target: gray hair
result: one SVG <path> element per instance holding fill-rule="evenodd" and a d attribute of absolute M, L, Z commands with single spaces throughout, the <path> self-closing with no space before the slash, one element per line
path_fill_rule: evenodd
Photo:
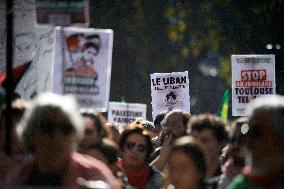
<path fill-rule="evenodd" d="M 262 115 L 266 115 L 268 119 L 268 121 L 273 130 L 274 130 L 275 134 L 281 138 L 284 138 L 284 96 L 276 95 L 266 95 L 268 96 L 260 97 L 251 102 L 248 107 L 248 111 L 249 121 L 251 121 L 254 117 L 254 116 L 262 114 Z"/>
<path fill-rule="evenodd" d="M 78 110 L 78 106 L 74 97 L 70 96 L 61 96 L 56 94 L 50 93 L 44 93 L 35 98 L 31 103 L 31 107 L 26 111 L 22 119 L 18 125 L 16 131 L 20 139 L 28 152 L 34 152 L 34 148 L 33 141 L 34 133 L 39 131 L 46 134 L 50 134 L 56 131 L 60 131 L 67 135 L 71 134 L 74 135 L 74 145 L 76 146 L 79 141 L 83 138 L 84 134 L 84 128 L 81 116 Z"/>

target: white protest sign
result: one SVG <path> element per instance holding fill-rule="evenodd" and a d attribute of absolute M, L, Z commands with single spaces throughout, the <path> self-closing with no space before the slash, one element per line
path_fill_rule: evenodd
<path fill-rule="evenodd" d="M 137 118 L 139 117 L 146 118 L 146 110 L 147 106 L 146 104 L 130 103 L 129 103 L 109 102 L 108 117 L 108 122 L 114 122 L 118 124 L 120 128 L 120 129 L 124 129 L 128 124 L 132 122 Z"/>
<path fill-rule="evenodd" d="M 231 55 L 232 67 L 232 116 L 246 116 L 246 107 L 251 100 L 256 98 L 260 96 L 274 94 L 276 93 L 275 74 L 275 55 Z"/>
<path fill-rule="evenodd" d="M 108 29 L 79 28 L 67 27 L 66 28 L 58 27 L 56 28 L 55 59 L 53 79 L 53 92 L 61 94 L 71 94 L 77 97 L 78 102 L 82 108 L 93 108 L 99 111 L 106 111 L 108 105 L 111 71 L 111 64 L 113 40 L 113 31 Z"/>
<path fill-rule="evenodd" d="M 33 61 L 16 87 L 16 93 L 20 95 L 23 98 L 28 100 L 40 93 L 51 90 L 51 67 L 53 64 L 54 49 L 55 29 L 51 26 L 38 26 L 35 21 L 35 0 L 14 0 L 14 23 L 13 32 L 14 39 L 13 68 L 21 65 L 28 61 Z M 6 3 L 2 3 L 0 6 L 0 68 L 1 72 L 6 71 L 6 58 L 5 60 L 6 52 L 6 27 L 5 29 L 6 20 L 5 7 Z"/>
<path fill-rule="evenodd" d="M 151 77 L 151 87 L 152 105 L 153 113 L 152 111 L 153 120 L 154 120 L 157 114 L 163 111 L 165 111 L 175 109 L 180 109 L 190 113 L 190 104 L 189 87 L 189 83 L 188 72 L 186 71 L 184 72 L 162 73 L 155 73 L 150 75 Z"/>

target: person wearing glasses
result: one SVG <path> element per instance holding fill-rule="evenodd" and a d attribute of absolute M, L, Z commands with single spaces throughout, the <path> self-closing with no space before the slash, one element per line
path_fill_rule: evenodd
<path fill-rule="evenodd" d="M 139 124 L 131 123 L 128 128 L 123 131 L 119 142 L 119 146 L 121 150 L 121 158 L 119 161 L 119 165 L 124 171 L 128 179 L 128 183 L 134 187 L 138 189 L 155 189 L 160 188 L 162 180 L 161 174 L 157 169 L 152 166 L 148 166 L 147 160 L 153 150 L 152 141 L 151 143 L 151 138 L 145 129 Z"/>
<path fill-rule="evenodd" d="M 178 109 L 175 109 L 168 112 L 167 112 L 165 116 L 161 122 L 161 126 L 162 128 L 160 142 L 161 146 L 157 148 L 153 154 L 151 154 L 151 164 L 155 166 L 158 170 L 163 171 L 164 168 L 168 160 L 171 146 L 176 139 L 178 138 L 186 135 L 187 123 L 188 123 L 190 119 L 190 115 L 186 112 L 182 110 Z"/>
<path fill-rule="evenodd" d="M 228 189 L 236 189 L 271 188 L 275 189 L 284 188 L 284 112 L 284 96 L 276 95 L 268 95 L 270 96 L 260 97 L 253 101 L 248 106 L 248 128 L 246 134 L 246 145 L 250 153 L 246 153 L 246 158 L 251 165 L 251 169 L 245 169 L 242 174 L 238 175 L 231 183 L 228 187 Z"/>

